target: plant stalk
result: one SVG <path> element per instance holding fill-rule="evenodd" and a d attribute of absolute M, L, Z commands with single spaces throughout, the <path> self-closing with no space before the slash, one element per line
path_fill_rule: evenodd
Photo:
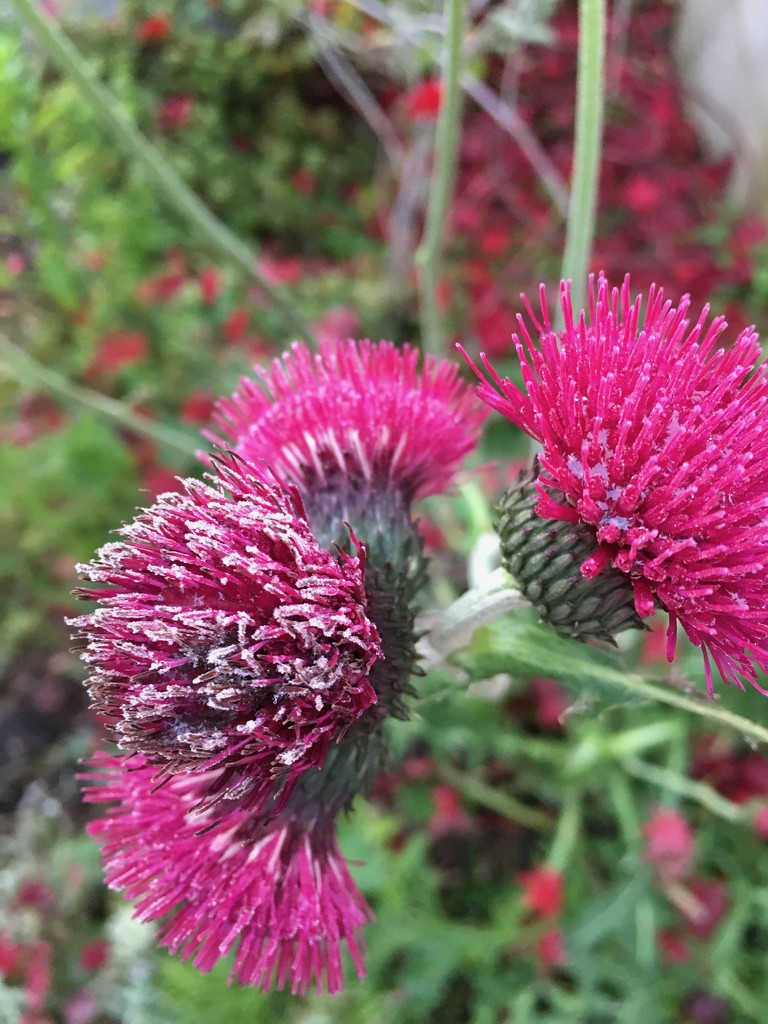
<path fill-rule="evenodd" d="M 424 350 L 435 355 L 442 355 L 444 347 L 443 320 L 437 298 L 443 239 L 456 173 L 460 128 L 462 89 L 460 85 L 464 0 L 446 0 L 447 25 L 442 76 L 442 100 L 436 127 L 433 168 L 429 191 L 424 237 L 415 255 L 415 261 L 419 274 L 421 336 Z"/>
<path fill-rule="evenodd" d="M 574 154 L 565 246 L 561 274 L 562 280 L 571 280 L 573 303 L 576 310 L 583 308 L 596 219 L 604 112 L 604 76 L 606 17 L 605 0 L 579 0 L 579 36 L 575 120 Z"/>
<path fill-rule="evenodd" d="M 68 378 L 41 364 L 17 345 L 0 336 L 0 371 L 6 365 L 12 376 L 20 382 L 31 381 L 76 404 L 93 410 L 99 414 L 120 423 L 131 430 L 188 456 L 194 456 L 201 444 L 192 436 L 174 428 L 138 415 L 122 402 L 71 382 Z"/>

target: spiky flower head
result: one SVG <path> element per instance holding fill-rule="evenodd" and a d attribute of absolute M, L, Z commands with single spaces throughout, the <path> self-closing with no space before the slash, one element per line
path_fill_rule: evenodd
<path fill-rule="evenodd" d="M 629 280 L 613 289 L 602 275 L 590 281 L 589 312 L 575 317 L 568 283 L 560 284 L 564 330 L 552 329 L 542 286 L 540 319 L 526 302 L 528 317 L 539 338 L 535 342 L 522 316 L 514 343 L 522 367 L 523 390 L 497 374 L 486 358 L 482 359 L 489 377 L 478 386 L 479 397 L 541 443 L 538 512 L 542 518 L 584 524 L 593 531 L 596 548 L 581 564 L 581 575 L 590 580 L 611 565 L 626 575 L 632 586 L 638 616 L 649 617 L 657 605 L 669 611 L 668 655 L 673 658 L 678 622 L 704 654 L 708 685 L 712 692 L 710 654 L 724 680 L 742 687 L 745 680 L 760 689 L 756 669 L 768 670 L 768 378 L 755 331 L 748 327 L 727 347 L 718 343 L 727 325 L 721 316 L 708 323 L 709 307 L 692 323 L 687 295 L 674 307 L 654 285 L 643 312 L 642 296 L 631 298 Z"/>
<path fill-rule="evenodd" d="M 264 988 L 289 986 L 294 993 L 304 993 L 311 985 L 334 993 L 343 987 L 342 948 L 346 944 L 359 977 L 364 975 L 361 928 L 373 915 L 351 877 L 335 841 L 333 812 L 329 816 L 326 802 L 300 799 L 296 790 L 287 810 L 276 815 L 256 814 L 237 801 L 223 822 L 211 810 L 211 794 L 220 788 L 221 768 L 201 773 L 172 775 L 158 787 L 154 768 L 141 757 L 121 758 L 103 754 L 95 759 L 86 800 L 111 804 L 106 816 L 91 823 L 89 830 L 102 847 L 108 885 L 137 901 L 136 916 L 143 921 L 161 920 L 159 943 L 205 972 L 234 950 L 231 980 Z"/>
<path fill-rule="evenodd" d="M 108 717 L 119 746 L 170 772 L 220 770 L 217 784 L 220 798 L 233 790 L 248 792 L 255 807 L 271 793 L 275 778 L 291 785 L 300 771 L 320 765 L 327 750 L 378 698 L 368 676 L 381 651 L 378 632 L 368 613 L 364 582 L 364 556 L 330 552 L 319 545 L 310 530 L 299 495 L 233 456 L 218 461 L 209 483 L 186 479 L 183 494 L 167 493 L 120 531 L 125 540 L 104 546 L 94 561 L 79 568 L 86 579 L 104 586 L 79 590 L 79 596 L 99 602 L 95 611 L 70 621 L 76 627 L 91 674 L 88 681 L 94 708 Z"/>
<path fill-rule="evenodd" d="M 457 365 L 428 356 L 419 368 L 419 351 L 407 345 L 400 349 L 391 342 L 326 341 L 315 355 L 300 342 L 268 369 L 254 368 L 255 379 L 243 378 L 233 397 L 219 400 L 214 418 L 228 443 L 248 460 L 262 459 L 301 490 L 315 531 L 333 536 L 343 518 L 349 520 L 373 550 L 394 522 L 404 534 L 410 506 L 416 500 L 448 489 L 462 461 L 475 444 L 486 412 L 459 377 Z"/>

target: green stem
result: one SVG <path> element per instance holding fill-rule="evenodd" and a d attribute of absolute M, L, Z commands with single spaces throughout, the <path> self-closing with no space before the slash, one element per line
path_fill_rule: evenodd
<path fill-rule="evenodd" d="M 561 273 L 562 279 L 572 281 L 573 304 L 577 310 L 583 307 L 596 218 L 604 107 L 605 0 L 579 0 L 579 36 L 573 167 L 565 247 Z"/>
<path fill-rule="evenodd" d="M 581 825 L 581 792 L 574 786 L 569 786 L 565 791 L 560 815 L 555 836 L 546 863 L 555 871 L 562 872 L 568 865 L 572 851 L 578 839 Z"/>
<path fill-rule="evenodd" d="M 462 33 L 464 18 L 464 0 L 446 0 L 447 26 L 442 77 L 442 100 L 436 128 L 434 157 L 423 241 L 415 256 L 415 261 L 420 273 L 420 311 L 422 343 L 425 350 L 435 355 L 442 354 L 444 345 L 442 318 L 437 299 L 441 254 L 445 225 L 455 180 L 459 139 L 462 94 L 460 82 Z"/>
<path fill-rule="evenodd" d="M 21 382 L 30 381 L 38 384 L 72 402 L 92 409 L 101 415 L 121 423 L 136 433 L 142 435 L 185 454 L 194 456 L 200 444 L 194 437 L 161 423 L 143 418 L 119 401 L 73 383 L 65 377 L 41 364 L 7 339 L 0 338 L 0 357 L 15 378 Z"/>
<path fill-rule="evenodd" d="M 505 569 L 499 568 L 489 575 L 482 587 L 468 590 L 441 613 L 438 620 L 426 638 L 423 648 L 424 658 L 423 667 L 429 668 L 443 661 L 452 653 L 467 645 L 477 628 L 505 614 L 528 606 L 528 602 L 515 587 L 514 580 Z"/>
<path fill-rule="evenodd" d="M 554 823 L 545 812 L 525 804 L 513 797 L 487 784 L 475 776 L 466 774 L 445 763 L 440 763 L 435 766 L 435 771 L 439 779 L 468 799 L 526 827 L 539 831 L 551 831 Z"/>
<path fill-rule="evenodd" d="M 692 713 L 721 725 L 734 729 L 744 736 L 748 737 L 768 745 L 768 729 L 742 716 L 720 707 L 716 703 L 706 700 L 697 700 L 687 696 L 667 686 L 659 686 L 634 675 L 615 673 L 617 684 L 637 696 L 660 702 Z M 595 671 L 595 678 L 600 678 L 605 670 L 600 668 Z"/>
<path fill-rule="evenodd" d="M 722 796 L 710 786 L 705 783 L 687 778 L 662 767 L 634 758 L 624 758 L 621 763 L 625 771 L 633 777 L 660 787 L 678 795 L 696 802 L 712 813 L 732 823 L 742 823 L 749 820 L 749 814 L 744 807 L 735 804 Z"/>
<path fill-rule="evenodd" d="M 563 641 L 550 630 L 525 626 L 524 631 L 539 635 L 547 659 L 528 642 L 522 643 L 511 627 L 498 652 L 506 656 L 510 671 L 533 676 L 541 674 L 546 664 L 546 675 L 559 680 L 581 697 L 585 687 L 601 689 L 604 700 L 624 700 L 628 695 L 677 708 L 739 732 L 743 736 L 768 745 L 768 728 L 720 706 L 713 700 L 691 697 L 670 686 L 659 685 L 606 663 L 597 657 L 591 657 L 588 649 L 574 642 Z M 482 589 L 468 591 L 442 612 L 432 629 L 422 642 L 424 668 L 434 668 L 469 642 L 474 630 L 509 612 L 528 605 L 526 599 L 515 589 L 513 578 L 501 568 L 490 575 Z"/>
<path fill-rule="evenodd" d="M 257 270 L 254 252 L 218 219 L 177 174 L 160 153 L 137 129 L 130 118 L 114 98 L 96 79 L 75 47 L 60 29 L 55 19 L 45 16 L 35 0 L 11 0 L 18 16 L 61 70 L 75 81 L 97 117 L 126 155 L 140 165 L 154 187 L 181 216 L 196 229 L 212 251 L 244 273 L 255 282 L 292 331 L 313 346 L 315 339 L 310 326 Z"/>

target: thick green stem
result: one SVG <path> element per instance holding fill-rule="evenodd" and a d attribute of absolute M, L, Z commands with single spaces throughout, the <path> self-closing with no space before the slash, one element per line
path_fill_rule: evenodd
<path fill-rule="evenodd" d="M 99 414 L 122 424 L 134 432 L 187 455 L 194 455 L 200 444 L 194 437 L 172 427 L 141 417 L 120 401 L 75 384 L 63 376 L 39 363 L 16 345 L 0 337 L 0 372 L 5 362 L 12 376 L 20 382 L 33 382 L 77 405 L 92 409 Z"/>
<path fill-rule="evenodd" d="M 552 643 L 546 654 L 547 675 L 581 692 L 585 682 L 623 699 L 629 696 L 664 704 L 689 712 L 722 726 L 732 728 L 744 736 L 768 745 L 768 728 L 724 708 L 711 700 L 691 697 L 670 686 L 660 685 L 590 657 L 587 649 L 575 642 L 562 641 L 552 633 Z M 527 606 L 528 602 L 516 588 L 514 580 L 503 568 L 491 574 L 482 587 L 467 592 L 441 612 L 432 629 L 420 645 L 424 667 L 428 669 L 438 666 L 452 654 L 469 643 L 475 630 L 501 616 Z M 523 647 L 510 649 L 509 659 L 515 670 L 535 675 L 542 667 Z"/>
<path fill-rule="evenodd" d="M 603 123 L 604 101 L 605 15 L 605 0 L 579 0 L 579 35 L 574 154 L 565 248 L 561 278 L 573 281 L 572 294 L 574 307 L 578 310 L 583 307 L 596 218 Z"/>
<path fill-rule="evenodd" d="M 528 606 L 528 602 L 516 588 L 513 579 L 505 569 L 499 568 L 489 575 L 483 586 L 467 591 L 442 612 L 422 647 L 423 667 L 428 668 L 443 661 L 452 653 L 467 645 L 478 628 L 502 615 Z"/>
<path fill-rule="evenodd" d="M 259 286 L 263 293 L 291 330 L 310 344 L 315 345 L 315 338 L 309 325 L 258 271 L 253 251 L 220 221 L 183 181 L 154 146 L 141 134 L 113 96 L 98 82 L 75 47 L 60 29 L 55 19 L 46 17 L 35 0 L 11 0 L 18 16 L 59 68 L 77 84 L 95 114 L 127 157 L 140 166 L 156 190 L 198 233 L 212 251 L 244 273 Z"/>
<path fill-rule="evenodd" d="M 442 76 L 442 101 L 436 128 L 434 158 L 427 210 L 424 237 L 415 257 L 416 265 L 420 272 L 420 312 L 422 343 L 425 350 L 437 355 L 443 353 L 444 341 L 442 319 L 437 293 L 439 279 L 443 236 L 455 179 L 459 141 L 462 91 L 460 86 L 462 33 L 464 18 L 464 0 L 446 0 L 447 25 Z"/>

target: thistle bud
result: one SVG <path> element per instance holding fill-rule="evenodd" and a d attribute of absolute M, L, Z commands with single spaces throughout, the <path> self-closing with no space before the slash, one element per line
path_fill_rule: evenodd
<path fill-rule="evenodd" d="M 561 636 L 581 640 L 594 637 L 613 643 L 616 634 L 630 628 L 645 628 L 635 609 L 633 585 L 627 574 L 609 567 L 591 579 L 584 578 L 579 568 L 597 548 L 594 532 L 583 524 L 543 519 L 534 510 L 540 495 L 535 482 L 535 472 L 524 471 L 502 497 L 498 507 L 496 528 L 500 541 L 503 565 L 514 577 L 521 592 L 533 605 L 543 620 Z"/>

